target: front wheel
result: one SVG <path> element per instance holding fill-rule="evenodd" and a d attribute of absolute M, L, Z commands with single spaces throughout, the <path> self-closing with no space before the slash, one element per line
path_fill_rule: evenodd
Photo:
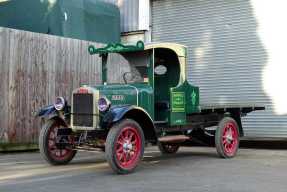
<path fill-rule="evenodd" d="M 119 174 L 126 174 L 132 172 L 137 166 L 142 158 L 144 151 L 144 144 L 145 144 L 143 131 L 138 123 L 133 120 L 129 119 L 125 119 L 112 127 L 109 132 L 106 141 L 106 158 L 108 162 L 114 171 Z"/>
<path fill-rule="evenodd" d="M 215 134 L 215 143 L 218 155 L 223 158 L 231 158 L 235 156 L 238 150 L 239 146 L 239 135 L 238 126 L 236 122 L 233 118 L 229 117 L 224 117 L 219 123 L 218 127 Z"/>
<path fill-rule="evenodd" d="M 76 153 L 76 151 L 72 149 L 67 147 L 59 148 L 57 147 L 56 142 L 57 130 L 64 127 L 67 127 L 65 123 L 59 120 L 51 119 L 44 124 L 40 132 L 39 139 L 39 146 L 40 152 L 44 159 L 49 163 L 53 165 L 63 165 L 67 164 L 72 160 Z"/>

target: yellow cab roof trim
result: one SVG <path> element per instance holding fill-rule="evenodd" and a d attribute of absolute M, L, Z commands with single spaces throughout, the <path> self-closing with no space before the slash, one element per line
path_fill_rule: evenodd
<path fill-rule="evenodd" d="M 172 50 L 180 57 L 186 57 L 186 53 L 187 47 L 183 45 L 174 43 L 145 43 L 145 50 L 147 50 L 159 48 L 164 48 Z"/>
<path fill-rule="evenodd" d="M 177 54 L 179 60 L 180 70 L 180 75 L 179 84 L 183 83 L 186 79 L 187 76 L 186 71 L 186 63 L 187 47 L 183 45 L 174 43 L 146 43 L 145 46 L 145 50 L 157 49 L 158 48 L 169 49 L 173 51 Z"/>

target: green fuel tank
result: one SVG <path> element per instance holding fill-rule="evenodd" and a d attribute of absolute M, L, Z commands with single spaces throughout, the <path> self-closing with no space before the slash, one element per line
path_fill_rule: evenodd
<path fill-rule="evenodd" d="M 112 4 L 98 0 L 2 0 L 0 3 L 0 26 L 16 29 L 53 35 L 103 43 L 120 42 L 120 13 L 118 7 Z"/>

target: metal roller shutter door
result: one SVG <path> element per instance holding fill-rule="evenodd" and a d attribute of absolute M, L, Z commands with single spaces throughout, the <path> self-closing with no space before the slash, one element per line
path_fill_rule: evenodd
<path fill-rule="evenodd" d="M 156 42 L 160 41 L 181 43 L 187 45 L 189 49 L 188 57 L 188 78 L 191 83 L 200 87 L 201 95 L 201 104 L 242 104 L 249 103 L 264 104 L 268 110 L 258 112 L 254 112 L 243 118 L 244 131 L 246 136 L 255 137 L 287 137 L 287 116 L 276 114 L 273 103 L 271 99 L 264 90 L 263 79 L 263 71 L 268 59 L 268 52 L 261 41 L 257 31 L 258 21 L 254 13 L 251 0 L 236 0 L 232 1 L 218 0 L 214 1 L 210 0 L 152 0 L 152 41 Z"/>

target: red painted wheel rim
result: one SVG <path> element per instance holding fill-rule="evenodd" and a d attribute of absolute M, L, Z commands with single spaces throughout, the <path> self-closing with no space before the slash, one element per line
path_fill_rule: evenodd
<path fill-rule="evenodd" d="M 142 144 L 140 135 L 137 129 L 131 126 L 129 126 L 122 129 L 116 140 L 115 147 L 115 152 L 117 161 L 120 167 L 126 169 L 130 169 L 136 166 L 140 156 L 141 152 Z"/>
<path fill-rule="evenodd" d="M 72 151 L 72 149 L 66 149 L 68 148 L 61 149 L 57 148 L 56 143 L 56 137 L 58 128 L 62 127 L 61 126 L 54 124 L 50 129 L 48 133 L 48 151 L 51 156 L 54 160 L 64 160 L 71 155 Z M 69 139 L 71 143 L 71 138 L 69 138 Z"/>
<path fill-rule="evenodd" d="M 238 133 L 236 125 L 232 122 L 230 122 L 226 124 L 223 130 L 222 142 L 224 151 L 224 153 L 230 156 L 234 155 L 237 149 L 238 145 Z"/>

